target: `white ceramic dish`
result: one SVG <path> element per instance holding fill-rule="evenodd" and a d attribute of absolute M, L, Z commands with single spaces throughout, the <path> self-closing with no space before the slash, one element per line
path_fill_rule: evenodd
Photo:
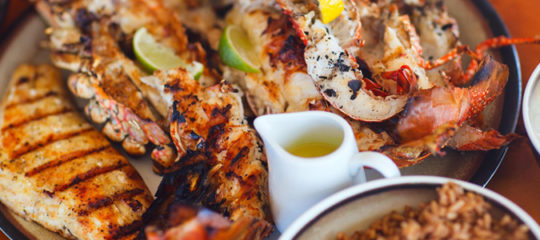
<path fill-rule="evenodd" d="M 525 91 L 523 101 L 523 107 L 522 111 L 524 124 L 530 141 L 534 148 L 538 159 L 538 153 L 540 153 L 540 63 L 534 71 L 528 81 Z"/>
<path fill-rule="evenodd" d="M 493 206 L 492 212 L 496 216 L 502 216 L 502 214 L 508 214 L 515 219 L 529 227 L 533 239 L 540 239 L 540 227 L 537 222 L 518 206 L 499 194 L 476 185 L 462 181 L 446 178 L 430 176 L 410 176 L 406 177 L 376 180 L 371 182 L 346 189 L 327 198 L 310 209 L 299 218 L 281 235 L 280 239 L 284 240 L 295 239 L 318 239 L 322 240 L 335 238 L 340 231 L 350 235 L 356 230 L 365 229 L 376 220 L 394 210 L 401 212 L 406 205 L 416 207 L 421 203 L 429 201 L 436 198 L 436 188 L 450 181 L 457 183 L 468 191 L 481 195 Z"/>
<path fill-rule="evenodd" d="M 309 111 L 303 112 L 267 115 L 258 117 L 254 122 L 254 126 L 264 142 L 266 154 L 268 158 L 270 203 L 274 222 L 278 230 L 283 230 L 307 209 L 331 194 L 352 185 L 362 184 L 366 182 L 365 167 L 375 170 L 385 177 L 400 177 L 400 171 L 393 161 L 383 154 L 376 152 L 359 152 L 352 129 L 348 122 L 339 115 L 322 111 Z M 307 136 L 310 141 L 321 141 L 328 144 L 329 139 L 333 139 L 336 143 L 340 143 L 334 151 L 327 155 L 309 158 L 301 157 L 292 154 L 284 148 L 300 138 L 304 141 Z"/>

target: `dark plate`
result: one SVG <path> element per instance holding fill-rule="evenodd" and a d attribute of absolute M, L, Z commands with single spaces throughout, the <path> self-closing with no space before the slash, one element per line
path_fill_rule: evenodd
<path fill-rule="evenodd" d="M 0 0 L 0 26 L 3 25 L 6 11 L 7 11 L 9 1 L 7 0 Z"/>
<path fill-rule="evenodd" d="M 0 214 L 0 231 L 10 239 L 13 240 L 19 240 L 28 239 L 14 224 L 14 220 L 8 216 L 10 215 L 4 214 Z M 20 16 L 12 26 L 9 26 L 8 34 L 0 36 L 0 46 L 6 43 L 9 35 L 13 34 L 15 27 L 20 27 L 24 21 L 22 20 L 28 17 L 28 11 Z M 0 0 L 0 26 L 4 25 L 5 14 L 8 8 L 9 4 L 9 0 Z M 1 46 L 0 50 L 4 50 Z M 3 205 L 2 207 L 4 210 L 5 208 Z"/>
<path fill-rule="evenodd" d="M 509 79 L 505 91 L 505 99 L 502 112 L 500 125 L 498 130 L 504 134 L 513 133 L 515 131 L 519 117 L 519 112 L 521 108 L 522 92 L 522 80 L 520 63 L 516 48 L 513 46 L 508 46 L 499 49 L 503 63 L 509 67 Z M 473 175 L 469 181 L 479 185 L 486 186 L 493 176 L 501 164 L 509 147 L 505 147 L 501 149 L 489 151 L 482 162 L 477 172 Z M 510 37 L 509 31 L 498 14 L 490 3 L 485 0 L 477 0 L 472 1 L 484 16 L 489 24 L 494 36 L 504 35 Z"/>

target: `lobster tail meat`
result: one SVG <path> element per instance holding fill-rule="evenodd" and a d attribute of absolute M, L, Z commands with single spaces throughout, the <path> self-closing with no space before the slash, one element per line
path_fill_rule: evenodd
<path fill-rule="evenodd" d="M 219 187 L 211 182 L 212 166 L 207 162 L 200 160 L 206 157 L 199 153 L 195 153 L 190 156 L 194 163 L 178 170 L 165 175 L 157 191 L 155 200 L 143 217 L 143 221 L 147 230 L 147 235 L 152 234 L 159 237 L 172 226 L 186 225 L 182 219 L 186 216 L 194 215 L 193 206 L 203 206 L 217 212 L 222 213 L 227 220 L 223 222 L 223 218 L 214 216 L 210 217 L 222 223 L 214 233 L 224 231 L 224 235 L 235 238 L 241 236 L 249 236 L 249 239 L 261 239 L 270 234 L 273 228 L 270 222 L 270 216 L 268 212 L 260 212 L 265 214 L 265 217 L 258 217 L 253 215 L 255 208 L 242 214 L 233 216 L 230 208 L 219 198 L 215 196 L 219 194 Z M 176 207 L 179 205 L 186 205 L 193 210 Z M 240 198 L 235 200 L 240 203 L 246 200 L 245 198 Z M 265 195 L 253 196 L 259 199 Z M 270 209 L 257 209 L 260 211 L 267 211 Z M 195 227 L 195 231 L 200 234 L 200 230 Z M 182 227 L 182 232 L 189 230 Z M 250 225 L 245 225 L 247 220 Z M 207 231 L 205 235 L 211 235 Z M 170 223 L 172 219 L 175 223 Z"/>
<path fill-rule="evenodd" d="M 196 239 L 219 240 L 239 240 L 258 239 L 262 235 L 257 231 L 259 222 L 247 216 L 243 217 L 239 220 L 233 223 L 228 220 L 219 214 L 205 208 L 187 205 L 176 202 L 169 207 L 166 219 L 166 228 L 162 229 L 153 225 L 145 228 L 146 236 L 148 240 L 177 240 Z"/>
<path fill-rule="evenodd" d="M 264 6 L 255 4 L 251 1 L 246 1 L 250 3 L 236 2 L 225 18 L 229 22 L 244 29 L 254 46 L 262 66 L 261 73 L 244 73 L 225 66 L 224 71 L 225 79 L 238 84 L 244 91 L 248 105 L 256 116 L 267 114 L 315 110 L 329 111 L 339 114 L 347 118 L 352 127 L 356 137 L 359 149 L 364 150 L 377 150 L 382 146 L 392 141 L 389 135 L 381 129 L 374 131 L 364 123 L 348 118 L 342 113 L 329 105 L 315 86 L 312 79 L 308 74 L 304 56 L 304 43 L 296 33 L 293 21 L 278 8 L 270 4 Z M 348 39 L 353 40 L 354 34 L 350 33 Z M 407 81 L 405 85 L 410 86 Z"/>
<path fill-rule="evenodd" d="M 407 96 L 394 95 L 386 97 L 377 96 L 365 88 L 362 71 L 355 67 L 354 56 L 341 44 L 345 41 L 334 34 L 331 27 L 322 23 L 315 3 L 306 0 L 298 2 L 281 0 L 279 2 L 285 13 L 289 15 L 306 45 L 304 54 L 307 66 L 307 71 L 324 98 L 333 106 L 346 115 L 356 120 L 369 121 L 381 121 L 390 118 L 403 110 L 407 100 Z M 343 15 L 347 15 L 351 11 L 350 7 Z"/>
<path fill-rule="evenodd" d="M 468 46 L 464 45 L 460 45 L 458 25 L 455 19 L 449 16 L 445 5 L 435 1 L 427 1 L 424 5 L 413 8 L 411 15 L 411 20 L 417 30 L 423 51 L 422 56 L 422 61 L 429 81 L 436 86 L 445 86 L 449 84 L 447 78 L 454 79 L 460 78 L 457 73 L 462 72 L 461 62 L 459 57 L 463 51 L 468 50 Z"/>
<path fill-rule="evenodd" d="M 307 72 L 304 57 L 304 45 L 302 41 L 297 35 L 288 16 L 284 15 L 278 8 L 269 6 L 264 8 L 260 7 L 250 6 L 248 10 L 243 10 L 244 6 L 240 3 L 235 3 L 234 7 L 230 10 L 226 17 L 229 22 L 244 29 L 254 46 L 255 54 L 262 64 L 260 73 L 247 73 L 225 66 L 224 75 L 225 79 L 242 87 L 245 93 L 248 105 L 256 116 L 264 114 L 303 111 L 312 109 L 324 101 Z"/>

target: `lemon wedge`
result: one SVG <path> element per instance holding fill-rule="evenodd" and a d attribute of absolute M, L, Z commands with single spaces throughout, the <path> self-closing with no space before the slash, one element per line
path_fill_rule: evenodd
<path fill-rule="evenodd" d="M 323 24 L 327 24 L 331 22 L 337 18 L 343 12 L 344 8 L 344 4 L 342 0 L 319 0 L 319 6 L 322 18 Z"/>

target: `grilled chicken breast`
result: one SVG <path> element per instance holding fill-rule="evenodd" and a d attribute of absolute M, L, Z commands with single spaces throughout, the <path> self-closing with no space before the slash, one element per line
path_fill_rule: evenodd
<path fill-rule="evenodd" d="M 122 154 L 116 151 L 101 133 L 97 131 L 79 114 L 71 103 L 60 77 L 59 70 L 47 65 L 35 66 L 23 65 L 16 70 L 1 106 L 0 117 L 1 134 L 0 139 L 0 200 L 16 213 L 66 237 L 80 239 L 119 239 L 134 238 L 141 225 L 141 216 L 154 199 L 139 175 Z"/>

